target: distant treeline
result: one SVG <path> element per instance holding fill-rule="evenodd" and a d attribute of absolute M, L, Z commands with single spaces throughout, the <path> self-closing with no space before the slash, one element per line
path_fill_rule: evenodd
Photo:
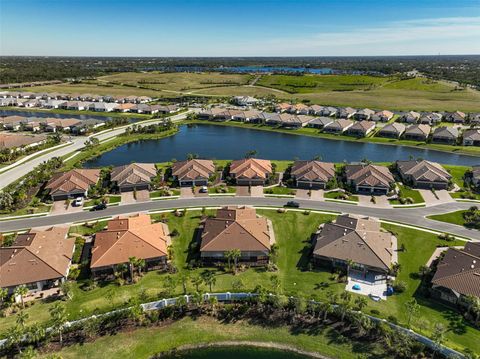
<path fill-rule="evenodd" d="M 157 70 L 168 71 L 209 70 L 224 67 L 247 66 L 256 66 L 322 68 L 329 68 L 343 72 L 380 73 L 386 74 L 403 73 L 416 70 L 432 78 L 456 81 L 464 85 L 469 84 L 480 88 L 480 55 L 460 55 L 456 56 L 413 56 L 391 57 L 259 57 L 237 58 L 232 57 L 198 58 L 178 58 L 116 57 L 112 58 L 90 57 L 0 57 L 0 84 L 46 80 L 58 80 L 92 77 L 110 73 L 132 71 L 150 71 Z"/>

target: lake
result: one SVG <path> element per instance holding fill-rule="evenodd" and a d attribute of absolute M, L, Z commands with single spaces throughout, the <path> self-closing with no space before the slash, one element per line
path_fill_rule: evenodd
<path fill-rule="evenodd" d="M 243 158 L 247 152 L 253 150 L 257 151 L 256 157 L 275 160 L 311 159 L 319 155 L 322 160 L 334 162 L 353 161 L 359 161 L 366 158 L 375 162 L 391 162 L 397 160 L 405 160 L 412 156 L 446 164 L 469 165 L 480 164 L 480 158 L 471 156 L 425 149 L 369 143 L 335 140 L 236 127 L 202 124 L 192 127 L 181 126 L 179 132 L 175 135 L 164 139 L 139 141 L 123 145 L 85 163 L 85 167 L 100 167 L 112 165 L 116 166 L 136 162 L 166 162 L 173 159 L 182 160 L 186 158 L 188 154 L 197 154 L 200 158 L 219 159 L 234 159 Z"/>
<path fill-rule="evenodd" d="M 311 357 L 292 352 L 273 349 L 249 347 L 233 347 L 219 347 L 205 348 L 190 350 L 180 351 L 176 353 L 161 356 L 161 358 L 172 359 L 226 359 L 224 358 L 233 359 L 255 358 L 260 359 L 306 359 Z"/>
<path fill-rule="evenodd" d="M 11 116 L 21 116 L 29 118 L 73 118 L 81 120 L 92 119 L 103 121 L 109 121 L 113 119 L 113 117 L 97 115 L 99 116 L 88 114 L 83 115 L 75 114 L 61 114 L 49 112 L 24 111 L 8 110 L 0 109 L 0 117 Z M 135 122 L 141 119 L 139 118 L 129 118 L 129 122 Z"/>

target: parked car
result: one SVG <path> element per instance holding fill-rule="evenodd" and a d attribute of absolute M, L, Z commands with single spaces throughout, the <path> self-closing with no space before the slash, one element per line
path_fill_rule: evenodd
<path fill-rule="evenodd" d="M 207 186 L 202 186 L 199 191 L 201 193 L 208 193 L 208 189 Z"/>
<path fill-rule="evenodd" d="M 74 200 L 73 205 L 74 206 L 78 207 L 83 205 L 84 201 L 83 197 L 78 197 Z"/>
<path fill-rule="evenodd" d="M 288 201 L 285 206 L 287 207 L 298 208 L 300 207 L 300 204 L 298 202 L 294 201 Z"/>
<path fill-rule="evenodd" d="M 89 210 L 93 211 L 96 211 L 103 210 L 107 208 L 107 206 L 105 203 L 101 203 L 96 205 Z"/>

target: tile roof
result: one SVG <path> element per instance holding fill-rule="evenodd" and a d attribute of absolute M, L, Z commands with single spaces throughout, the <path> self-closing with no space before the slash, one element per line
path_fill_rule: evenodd
<path fill-rule="evenodd" d="M 116 167 L 112 170 L 111 177 L 111 181 L 116 182 L 119 186 L 126 185 L 138 184 L 143 183 L 151 183 L 151 178 L 155 177 L 157 173 L 156 169 L 155 164 L 151 163 L 133 163 L 126 165 Z"/>
<path fill-rule="evenodd" d="M 450 180 L 451 176 L 441 165 L 437 163 L 424 160 L 411 160 L 409 161 L 397 161 L 397 166 L 402 176 L 408 175 L 418 181 L 444 182 L 448 182 Z"/>
<path fill-rule="evenodd" d="M 242 251 L 266 251 L 270 250 L 271 242 L 270 233 L 267 219 L 261 217 L 257 217 L 255 209 L 250 207 L 223 207 L 217 211 L 216 218 L 206 218 L 202 233 L 200 251 L 203 252 L 225 252 L 234 249 L 238 249 Z"/>
<path fill-rule="evenodd" d="M 59 173 L 53 176 L 51 180 L 47 183 L 46 188 L 49 189 L 51 194 L 54 194 L 58 192 L 64 193 L 68 193 L 76 190 L 87 191 L 90 186 L 94 185 L 98 182 L 100 175 L 100 170 L 96 169 L 74 169 L 64 173 Z"/>
<path fill-rule="evenodd" d="M 366 186 L 380 186 L 389 187 L 391 183 L 395 181 L 390 171 L 387 167 L 369 164 L 368 165 L 360 164 L 358 165 L 346 165 L 345 169 L 347 181 L 353 181 L 357 185 Z"/>
<path fill-rule="evenodd" d="M 43 135 L 38 135 L 34 136 L 21 134 L 10 134 L 0 133 L 0 149 L 7 148 L 9 149 L 17 147 L 35 144 L 46 140 L 47 136 Z"/>
<path fill-rule="evenodd" d="M 249 159 L 244 159 L 232 161 L 230 168 L 230 173 L 235 175 L 235 178 L 246 178 L 250 179 L 257 178 L 261 178 L 266 179 L 267 175 L 272 173 L 272 166 L 270 161 L 261 159 L 247 158 Z"/>
<path fill-rule="evenodd" d="M 405 131 L 406 127 L 404 124 L 396 122 L 393 123 L 389 124 L 388 124 L 381 129 L 380 128 L 379 133 L 392 133 L 401 134 Z"/>
<path fill-rule="evenodd" d="M 179 162 L 175 162 L 172 167 L 172 175 L 176 177 L 179 180 L 192 180 L 199 179 L 208 178 L 215 173 L 215 166 L 212 160 L 207 160 L 197 159 L 188 160 Z"/>
<path fill-rule="evenodd" d="M 317 161 L 295 161 L 293 166 L 291 170 L 291 174 L 296 180 L 305 181 L 314 181 L 327 182 L 335 176 L 335 168 L 333 163 L 329 163 Z"/>
<path fill-rule="evenodd" d="M 96 233 L 94 243 L 92 250 L 91 268 L 105 267 L 128 262 L 130 257 L 135 257 L 141 259 L 149 259 L 163 257 L 167 255 L 167 248 L 170 243 L 170 237 L 168 231 L 168 227 L 163 223 L 156 223 L 152 224 L 150 216 L 146 214 L 139 214 L 132 217 L 117 217 L 109 221 L 106 230 Z"/>

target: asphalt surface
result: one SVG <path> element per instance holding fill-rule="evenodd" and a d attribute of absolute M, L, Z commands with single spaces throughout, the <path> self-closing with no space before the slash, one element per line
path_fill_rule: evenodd
<path fill-rule="evenodd" d="M 286 204 L 289 199 L 269 197 L 265 198 L 247 197 L 206 197 L 200 198 L 161 200 L 115 206 L 110 207 L 102 211 L 94 212 L 85 211 L 78 213 L 74 213 L 12 220 L 0 222 L 0 232 L 10 232 L 37 227 L 50 226 L 68 223 L 89 221 L 101 218 L 153 210 L 180 209 L 190 207 L 209 207 L 231 205 L 247 205 L 260 207 L 265 206 L 280 207 Z M 430 229 L 441 232 L 447 232 L 459 236 L 475 240 L 480 240 L 480 231 L 467 229 L 457 225 L 426 219 L 425 216 L 467 209 L 472 205 L 470 203 L 452 202 L 428 207 L 396 209 L 387 209 L 367 207 L 339 203 L 310 200 L 295 200 L 300 204 L 301 208 L 315 210 L 348 213 L 376 217 L 381 219 Z"/>
<path fill-rule="evenodd" d="M 24 176 L 28 173 L 35 167 L 44 162 L 54 157 L 61 157 L 70 154 L 83 148 L 85 141 L 90 137 L 80 137 L 72 137 L 72 144 L 58 149 L 32 159 L 0 174 L 0 190 L 11 183 Z M 98 138 L 101 142 L 114 137 L 125 132 L 125 129 L 130 126 L 123 126 L 100 134 L 89 136 L 92 137 Z M 164 120 L 163 118 L 156 120 L 145 120 L 148 122 L 137 122 L 136 125 L 148 125 L 158 123 Z M 177 121 L 185 119 L 187 112 L 169 117 L 173 121 Z"/>

